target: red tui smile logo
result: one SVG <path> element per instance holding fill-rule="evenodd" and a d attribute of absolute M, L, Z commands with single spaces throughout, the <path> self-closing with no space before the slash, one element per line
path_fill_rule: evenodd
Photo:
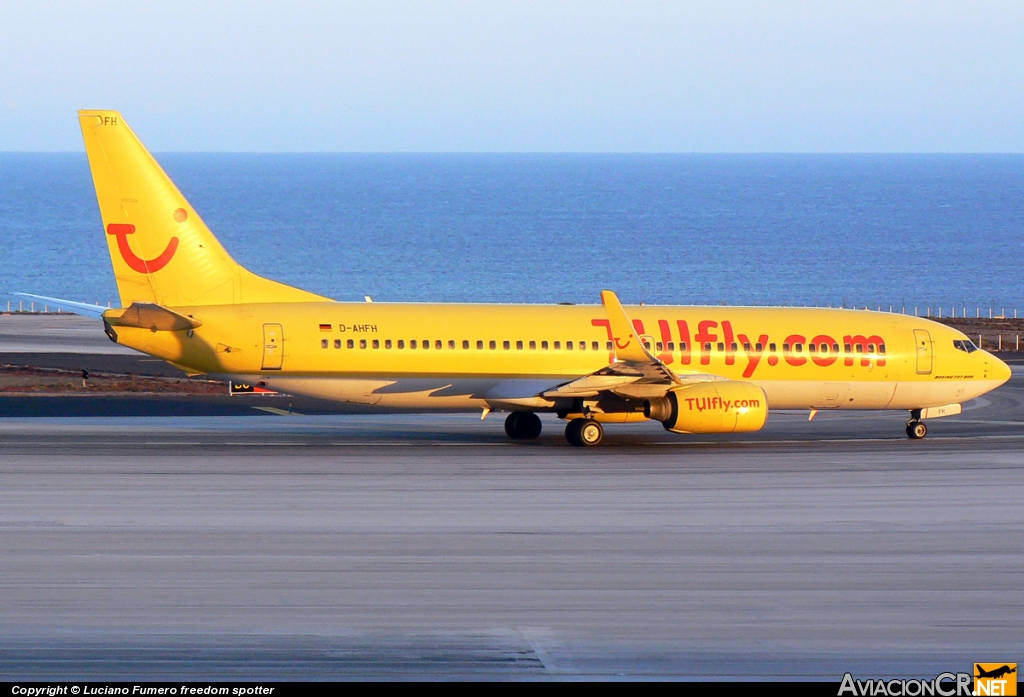
<path fill-rule="evenodd" d="M 152 260 L 145 260 L 135 254 L 130 248 L 127 236 L 135 233 L 135 226 L 131 224 L 120 224 L 112 223 L 107 226 L 107 234 L 116 236 L 119 250 L 124 261 L 128 264 L 130 268 L 139 273 L 149 274 L 163 269 L 175 254 L 180 240 L 176 237 L 172 237 L 164 251 Z"/>

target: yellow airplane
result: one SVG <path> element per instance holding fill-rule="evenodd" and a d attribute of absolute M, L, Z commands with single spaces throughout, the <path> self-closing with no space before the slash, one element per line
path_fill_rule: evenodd
<path fill-rule="evenodd" d="M 613 291 L 602 291 L 601 306 L 343 303 L 257 276 L 236 263 L 116 111 L 80 111 L 79 117 L 122 306 L 118 310 L 48 298 L 52 304 L 102 318 L 110 340 L 165 360 L 190 373 L 255 384 L 270 390 L 344 402 L 404 408 L 412 411 L 467 409 L 509 412 L 504 428 L 512 439 L 534 439 L 541 433 L 540 412 L 554 413 L 567 422 L 566 440 L 577 447 L 601 443 L 604 423 L 659 421 L 671 432 L 700 434 L 756 431 L 763 426 L 770 409 L 845 410 L 909 410 L 908 437 L 925 437 L 924 419 L 961 413 L 961 404 L 1003 384 L 1012 375 L 1008 366 L 954 329 L 917 317 L 854 310 L 738 307 L 622 306 Z"/>

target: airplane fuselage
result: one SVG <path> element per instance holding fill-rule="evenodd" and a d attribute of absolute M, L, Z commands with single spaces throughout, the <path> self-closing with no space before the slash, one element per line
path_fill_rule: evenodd
<path fill-rule="evenodd" d="M 131 327 L 116 327 L 117 342 L 162 358 L 194 372 L 260 383 L 282 392 L 351 402 L 416 409 L 517 408 L 557 411 L 566 407 L 560 400 L 537 395 L 545 389 L 594 372 L 615 361 L 616 347 L 602 306 L 571 305 L 414 304 L 310 302 L 173 308 L 203 323 L 192 331 L 157 332 Z M 896 314 L 837 309 L 765 308 L 678 306 L 629 306 L 628 314 L 651 352 L 676 374 L 698 373 L 751 382 L 764 389 L 771 409 L 915 409 L 965 402 L 996 387 L 1009 377 L 1005 364 L 984 351 L 967 352 L 953 343 L 965 338 L 958 330 L 925 319 Z"/>

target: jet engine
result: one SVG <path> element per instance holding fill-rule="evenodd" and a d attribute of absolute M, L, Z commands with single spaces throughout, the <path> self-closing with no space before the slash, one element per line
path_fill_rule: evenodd
<path fill-rule="evenodd" d="M 711 381 L 671 388 L 665 396 L 649 400 L 644 409 L 645 416 L 662 422 L 667 431 L 679 433 L 727 433 L 757 431 L 763 427 L 768 413 L 767 399 L 763 389 L 749 382 L 735 381 Z"/>

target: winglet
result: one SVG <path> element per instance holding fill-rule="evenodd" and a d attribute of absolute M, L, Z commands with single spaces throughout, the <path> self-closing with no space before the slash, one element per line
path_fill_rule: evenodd
<path fill-rule="evenodd" d="M 610 327 L 615 348 L 616 357 L 621 361 L 634 362 L 659 362 L 643 346 L 621 304 L 615 293 L 610 290 L 603 290 L 601 294 L 602 303 L 606 310 L 610 323 Z"/>

